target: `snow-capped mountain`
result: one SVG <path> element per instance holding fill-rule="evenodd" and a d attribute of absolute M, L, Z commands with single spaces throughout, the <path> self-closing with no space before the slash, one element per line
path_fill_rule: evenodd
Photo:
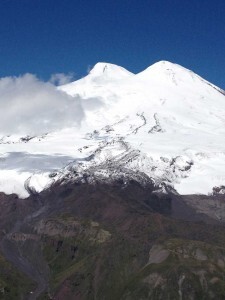
<path fill-rule="evenodd" d="M 80 99 L 86 115 L 79 127 L 66 128 L 56 132 L 46 133 L 40 136 L 2 136 L 0 140 L 0 190 L 6 194 L 15 193 L 24 198 L 31 193 L 39 192 L 57 182 L 77 181 L 82 182 L 88 182 L 120 180 L 125 184 L 129 180 L 133 179 L 144 185 L 149 182 L 154 183 L 155 187 L 165 192 L 169 189 L 180 194 L 208 194 L 216 191 L 221 193 L 225 192 L 225 98 L 224 91 L 215 86 L 192 72 L 178 65 L 165 61 L 161 61 L 151 66 L 139 74 L 134 74 L 121 67 L 107 63 L 97 63 L 86 77 L 58 88 L 76 99 Z"/>

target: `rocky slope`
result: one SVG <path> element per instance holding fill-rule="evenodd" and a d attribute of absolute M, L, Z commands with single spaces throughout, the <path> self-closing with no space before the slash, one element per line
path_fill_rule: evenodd
<path fill-rule="evenodd" d="M 1 227 L 2 231 L 0 241 L 1 255 L 7 263 L 5 268 L 0 262 L 1 274 L 1 299 L 61 299 L 198 299 L 225 299 L 224 283 L 225 261 L 225 229 L 223 221 L 209 216 L 202 211 L 198 211 L 183 197 L 169 193 L 165 194 L 154 191 L 154 186 L 149 184 L 144 187 L 134 180 L 126 183 L 116 180 L 113 184 L 91 183 L 69 183 L 56 185 L 51 189 L 23 200 L 15 196 L 7 196 L 1 195 Z M 12 271 L 13 267 L 22 276 L 14 276 Z M 21 287 L 16 290 L 18 297 L 14 294 L 16 285 Z M 14 277 L 15 286 L 11 282 L 13 275 Z M 215 196 L 214 201 L 220 200 Z"/>

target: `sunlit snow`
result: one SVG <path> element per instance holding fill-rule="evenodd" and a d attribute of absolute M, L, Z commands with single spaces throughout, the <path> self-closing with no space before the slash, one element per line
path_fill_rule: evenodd
<path fill-rule="evenodd" d="M 21 139 L 21 135 L 2 136 L 0 140 L 0 191 L 9 194 L 13 192 L 22 197 L 27 197 L 30 191 L 26 189 L 26 184 L 38 192 L 50 185 L 55 180 L 49 174 L 56 172 L 63 174 L 65 166 L 79 162 L 88 168 L 108 160 L 119 164 L 124 159 L 124 155 L 129 153 L 132 158 L 126 161 L 126 168 L 134 170 L 138 170 L 145 173 L 157 183 L 164 182 L 172 186 L 181 194 L 206 194 L 211 193 L 213 187 L 225 185 L 225 96 L 221 90 L 192 72 L 178 65 L 163 61 L 153 65 L 142 72 L 135 75 L 118 66 L 105 63 L 98 63 L 86 77 L 58 88 L 73 97 L 81 99 L 81 104 L 85 116 L 82 120 L 80 127 L 72 127 L 37 136 L 31 139 Z M 85 162 L 85 158 L 89 157 L 95 153 L 93 160 Z M 101 171 L 107 176 L 111 176 L 107 171 Z"/>

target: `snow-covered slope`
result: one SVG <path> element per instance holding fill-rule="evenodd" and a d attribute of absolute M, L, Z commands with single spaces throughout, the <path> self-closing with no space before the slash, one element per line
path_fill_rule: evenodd
<path fill-rule="evenodd" d="M 33 138 L 12 136 L 0 139 L 0 191 L 7 193 L 15 192 L 24 198 L 32 192 L 38 192 L 47 187 L 56 181 L 75 180 L 92 182 L 98 180 L 110 181 L 115 178 L 123 178 L 124 184 L 130 177 L 144 184 L 149 180 L 154 182 L 156 186 L 164 190 L 169 188 L 174 189 L 180 194 L 211 193 L 214 187 L 221 187 L 225 185 L 225 97 L 223 91 L 192 72 L 178 65 L 163 61 L 151 66 L 142 72 L 135 75 L 118 66 L 106 63 L 98 63 L 87 76 L 77 81 L 60 87 L 59 89 L 75 97 L 81 98 L 85 113 L 85 118 L 80 128 L 69 128 L 64 130 Z"/>

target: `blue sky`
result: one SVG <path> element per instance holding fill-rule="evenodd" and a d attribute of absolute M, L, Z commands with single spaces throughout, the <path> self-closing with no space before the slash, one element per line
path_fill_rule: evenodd
<path fill-rule="evenodd" d="M 161 60 L 168 60 L 182 65 L 194 71 L 208 80 L 225 89 L 225 0 L 157 0 L 153 1 L 141 0 L 88 0 L 0 0 L 0 77 L 23 74 L 29 72 L 35 74 L 46 81 L 52 74 L 62 72 L 74 72 L 76 79 L 86 74 L 87 69 L 99 61 L 111 62 L 122 66 L 135 73 L 139 72 L 155 62 Z"/>

